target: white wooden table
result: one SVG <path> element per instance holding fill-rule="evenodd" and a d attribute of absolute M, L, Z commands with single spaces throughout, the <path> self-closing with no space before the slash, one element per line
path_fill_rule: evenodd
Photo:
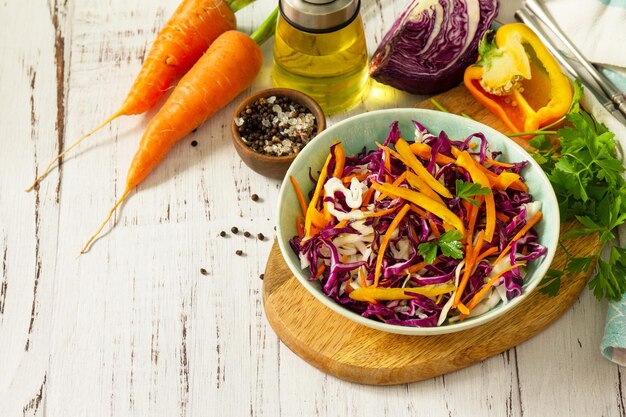
<path fill-rule="evenodd" d="M 281 344 L 264 318 L 260 280 L 273 237 L 273 219 L 279 183 L 259 176 L 243 165 L 230 144 L 229 119 L 236 103 L 230 105 L 174 148 L 154 174 L 133 194 L 117 217 L 117 226 L 94 246 L 91 252 L 78 258 L 79 250 L 121 191 L 128 165 L 150 115 L 124 118 L 108 126 L 83 145 L 75 158 L 69 158 L 32 194 L 22 190 L 55 153 L 117 109 L 139 69 L 147 47 L 178 3 L 174 0 L 80 0 L 4 0 L 0 8 L 0 416 L 306 416 L 625 416 L 626 372 L 601 358 L 598 347 L 606 308 L 586 291 L 565 316 L 542 334 L 516 348 L 463 371 L 419 383 L 390 387 L 359 386 L 332 378 L 309 366 Z M 365 1 L 362 9 L 371 53 L 405 1 Z M 240 29 L 250 32 L 272 8 L 273 0 L 261 0 L 238 14 Z M 384 107 L 411 105 L 419 98 L 392 92 L 385 101 L 374 98 L 349 114 Z M 267 64 L 250 91 L 270 86 L 271 42 L 264 47 Z M 231 226 L 268 236 L 264 241 L 230 233 Z M 257 203 L 250 199 L 254 192 L 262 198 Z M 227 239 L 217 236 L 222 229 L 228 232 Z M 348 115 L 330 118 L 331 123 Z"/>

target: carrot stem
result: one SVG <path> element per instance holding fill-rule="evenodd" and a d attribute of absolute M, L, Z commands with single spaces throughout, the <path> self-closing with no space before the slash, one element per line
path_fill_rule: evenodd
<path fill-rule="evenodd" d="M 276 29 L 278 13 L 278 6 L 273 11 L 257 30 L 250 35 L 250 38 L 256 42 L 260 46 L 271 37 L 274 35 Z"/>
<path fill-rule="evenodd" d="M 60 160 L 65 154 L 80 144 L 83 140 L 87 138 L 110 122 L 123 114 L 122 110 L 120 109 L 95 128 L 80 138 L 72 144 L 66 149 L 51 160 L 42 174 L 37 177 L 34 181 L 25 191 L 28 192 L 32 191 L 36 185 L 50 173 L 54 167 L 56 162 Z"/>
<path fill-rule="evenodd" d="M 128 195 L 132 189 L 132 188 L 127 187 L 122 195 L 111 209 L 108 214 L 106 218 L 102 223 L 95 233 L 91 236 L 87 242 L 81 250 L 80 254 L 84 254 L 89 251 L 92 244 L 97 238 L 116 210 L 125 200 Z"/>
<path fill-rule="evenodd" d="M 226 2 L 233 12 L 234 13 L 242 9 L 255 2 L 255 0 L 226 0 Z"/>

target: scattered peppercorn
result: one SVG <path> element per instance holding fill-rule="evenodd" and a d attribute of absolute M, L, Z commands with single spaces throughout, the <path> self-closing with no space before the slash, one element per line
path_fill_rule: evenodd
<path fill-rule="evenodd" d="M 236 249 L 235 254 L 239 256 L 243 255 L 243 251 L 241 250 L 237 250 Z"/>
<path fill-rule="evenodd" d="M 262 233 L 258 233 L 257 238 L 262 241 L 265 239 L 264 235 Z"/>
<path fill-rule="evenodd" d="M 209 275 L 208 271 L 204 268 L 200 268 L 200 272 L 201 274 L 206 276 Z"/>
<path fill-rule="evenodd" d="M 252 201 L 256 201 L 255 202 L 259 200 L 259 196 L 256 194 L 252 194 L 251 197 Z"/>
<path fill-rule="evenodd" d="M 233 226 L 231 229 L 231 232 L 234 234 L 238 234 L 239 230 L 237 227 Z"/>
<path fill-rule="evenodd" d="M 263 273 L 259 275 L 259 278 L 262 280 L 264 280 L 264 274 Z"/>
<path fill-rule="evenodd" d="M 244 235 L 246 238 L 247 238 L 251 236 L 250 232 L 246 231 L 245 230 Z"/>
<path fill-rule="evenodd" d="M 281 156 L 296 154 L 314 137 L 317 131 L 317 121 L 309 109 L 287 97 L 279 96 L 272 96 L 267 98 L 261 98 L 246 107 L 234 120 L 243 141 L 255 151 L 266 155 Z"/>
<path fill-rule="evenodd" d="M 196 147 L 198 144 L 199 143 L 195 140 L 193 140 L 192 139 L 191 144 L 192 147 Z"/>
<path fill-rule="evenodd" d="M 218 234 L 222 237 L 225 237 L 226 236 L 226 232 L 224 231 L 222 231 Z"/>

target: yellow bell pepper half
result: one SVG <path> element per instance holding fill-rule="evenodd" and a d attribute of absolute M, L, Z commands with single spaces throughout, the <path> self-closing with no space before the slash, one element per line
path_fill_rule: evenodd
<path fill-rule="evenodd" d="M 521 22 L 502 25 L 497 31 L 493 39 L 489 40 L 492 35 L 488 32 L 481 42 L 479 49 L 480 60 L 467 68 L 464 75 L 464 84 L 471 94 L 481 103 L 500 118 L 514 132 L 532 132 L 555 122 L 565 115 L 569 109 L 573 98 L 573 89 L 568 78 L 564 74 L 556 61 L 533 31 Z"/>

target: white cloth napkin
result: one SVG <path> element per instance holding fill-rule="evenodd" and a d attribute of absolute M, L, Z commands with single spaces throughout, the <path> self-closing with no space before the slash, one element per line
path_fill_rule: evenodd
<path fill-rule="evenodd" d="M 559 26 L 572 41 L 591 62 L 622 67 L 626 68 L 626 0 L 545 0 L 546 7 Z"/>

